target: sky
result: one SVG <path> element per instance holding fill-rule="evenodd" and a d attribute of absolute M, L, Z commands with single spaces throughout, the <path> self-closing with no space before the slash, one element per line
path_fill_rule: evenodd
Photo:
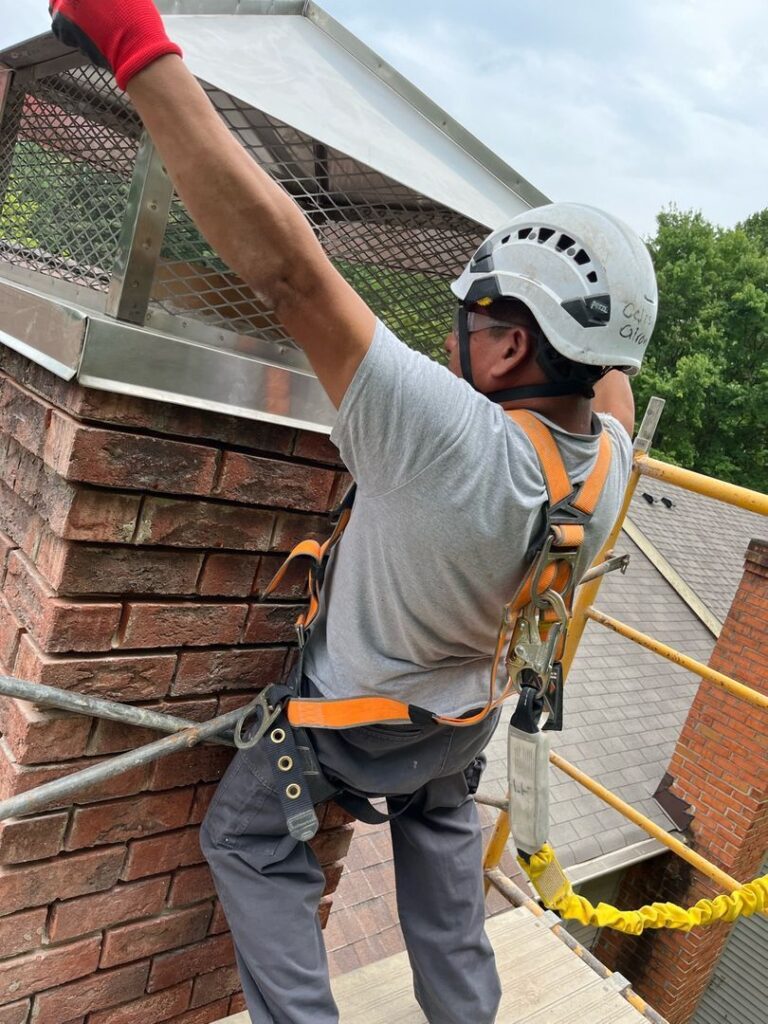
<path fill-rule="evenodd" d="M 761 0 L 502 0 L 321 0 L 321 5 L 552 199 L 589 202 L 617 213 L 645 235 L 653 232 L 656 212 L 664 205 L 700 209 L 708 219 L 728 227 L 768 204 L 768 59 L 768 4 Z M 42 30 L 46 0 L 0 0 L 0 46 Z"/>

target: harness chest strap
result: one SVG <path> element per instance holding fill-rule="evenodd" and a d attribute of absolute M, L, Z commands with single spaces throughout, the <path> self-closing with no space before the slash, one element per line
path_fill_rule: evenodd
<path fill-rule="evenodd" d="M 601 434 L 597 458 L 591 471 L 577 491 L 572 485 L 556 443 L 549 429 L 531 413 L 521 410 L 506 412 L 524 431 L 536 451 L 548 493 L 548 558 L 543 570 L 536 558 L 513 598 L 504 609 L 491 670 L 488 699 L 484 707 L 474 715 L 462 718 L 437 715 L 417 706 L 386 697 L 322 698 L 291 698 L 285 709 L 288 722 L 296 728 L 344 729 L 374 724 L 424 724 L 428 722 L 464 727 L 477 724 L 517 690 L 512 677 L 496 696 L 496 680 L 505 649 L 522 610 L 543 593 L 553 591 L 561 596 L 569 612 L 576 581 L 573 577 L 574 555 L 584 541 L 584 526 L 593 513 L 603 489 L 611 464 L 611 443 L 606 431 Z M 310 561 L 308 580 L 309 605 L 296 623 L 301 643 L 319 610 L 319 596 L 326 565 L 333 549 L 340 539 L 350 517 L 353 495 L 352 490 L 344 500 L 331 536 L 322 544 L 314 540 L 305 540 L 296 545 L 265 591 L 266 596 L 273 592 L 294 560 L 302 558 Z M 542 633 L 546 634 L 554 617 L 543 610 L 540 616 Z"/>

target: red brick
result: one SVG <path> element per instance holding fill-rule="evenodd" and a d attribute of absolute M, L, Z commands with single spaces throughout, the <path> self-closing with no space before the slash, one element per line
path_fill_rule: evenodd
<path fill-rule="evenodd" d="M 71 828 L 66 841 L 66 848 L 70 850 L 88 846 L 94 846 L 117 842 L 123 842 L 129 839 L 175 829 L 186 823 L 193 797 L 193 789 L 185 789 L 164 793 L 147 794 L 131 798 L 103 803 L 90 807 L 78 807 L 73 811 Z"/>
<path fill-rule="evenodd" d="M 127 543 L 132 539 L 141 502 L 141 495 L 93 489 L 83 485 L 70 483 L 59 476 L 42 461 L 13 442 L 9 442 L 9 457 L 0 461 L 0 480 L 48 524 L 51 530 L 59 536 L 74 540 L 88 540 L 100 542 Z"/>
<path fill-rule="evenodd" d="M 294 456 L 310 460 L 329 463 L 335 466 L 340 466 L 341 462 L 338 449 L 330 440 L 329 435 L 300 431 L 297 435 L 293 452 Z"/>
<path fill-rule="evenodd" d="M 352 815 L 351 815 L 339 805 L 332 801 L 330 801 L 325 805 L 325 809 L 321 821 L 322 829 L 330 829 L 341 825 L 348 824 L 354 820 Z"/>
<path fill-rule="evenodd" d="M 221 1020 L 228 1015 L 229 999 L 230 998 L 226 997 L 187 1012 L 178 1017 L 174 1018 L 172 1024 L 212 1024 Z M 1 1019 L 0 1024 L 4 1024 Z M 16 1024 L 15 1021 L 10 1024 Z"/>
<path fill-rule="evenodd" d="M 179 657 L 179 666 L 170 692 L 175 695 L 210 692 L 225 689 L 241 689 L 247 686 L 255 689 L 282 678 L 286 652 L 284 648 L 260 648 L 226 649 L 198 652 L 182 652 Z"/>
<path fill-rule="evenodd" d="M 217 471 L 218 453 L 214 448 L 139 434 L 82 425 L 57 409 L 52 414 L 43 452 L 46 463 L 67 480 L 90 483 L 106 487 L 162 491 L 203 495 L 209 493 Z"/>
<path fill-rule="evenodd" d="M 217 496 L 244 503 L 309 511 L 328 510 L 331 493 L 335 480 L 335 474 L 329 470 L 247 455 L 235 452 L 223 452 L 220 476 L 213 492 Z"/>
<path fill-rule="evenodd" d="M 20 766 L 13 761 L 3 740 L 0 740 L 0 793 L 3 799 L 26 792 L 35 787 L 100 763 L 98 759 L 90 759 L 38 766 Z M 96 784 L 92 784 L 78 791 L 76 799 L 78 803 L 89 803 L 94 801 L 132 795 L 147 787 L 151 765 L 141 765 Z M 52 801 L 37 811 L 69 806 L 72 797 L 63 797 Z"/>
<path fill-rule="evenodd" d="M 191 1003 L 192 1008 L 204 1005 L 220 997 L 224 994 L 231 994 L 240 990 L 240 982 L 237 968 L 233 966 L 225 966 L 200 976 L 195 979 Z"/>
<path fill-rule="evenodd" d="M 90 1014 L 89 1024 L 153 1024 L 173 1018 L 188 1007 L 192 986 L 191 982 L 153 995 L 147 996 L 118 1008 Z"/>
<path fill-rule="evenodd" d="M 15 551 L 9 561 L 5 585 L 5 595 L 20 622 L 33 636 L 43 651 L 52 653 L 70 651 L 96 651 L 109 650 L 120 619 L 121 605 L 117 603 L 74 602 L 59 598 L 21 552 Z"/>
<path fill-rule="evenodd" d="M 194 594 L 203 559 L 202 553 L 191 551 L 171 551 L 77 543 L 63 540 L 48 532 L 43 535 L 35 561 L 38 571 L 61 596 L 94 595 L 177 595 Z"/>
<path fill-rule="evenodd" d="M 200 824 L 203 820 L 217 789 L 218 783 L 197 786 L 195 797 L 189 819 L 191 824 Z"/>
<path fill-rule="evenodd" d="M 233 755 L 233 750 L 229 747 L 209 745 L 191 748 L 168 756 L 155 762 L 149 786 L 150 790 L 159 790 L 188 785 L 199 782 L 217 781 L 222 777 Z"/>
<path fill-rule="evenodd" d="M 17 546 L 13 540 L 4 533 L 0 532 L 0 587 L 4 580 L 4 575 L 8 557 L 11 551 L 15 550 Z"/>
<path fill-rule="evenodd" d="M 12 915 L 8 917 L 0 918 L 0 959 L 15 956 L 41 946 L 47 918 L 47 908 L 43 907 Z"/>
<path fill-rule="evenodd" d="M 203 596 L 247 596 L 251 593 L 259 563 L 259 556 L 219 553 L 207 554 L 198 583 L 198 593 Z"/>
<path fill-rule="evenodd" d="M 330 535 L 332 527 L 327 516 L 312 516 L 283 513 L 278 515 L 271 545 L 273 551 L 287 552 L 304 539 L 314 539 L 322 542 Z M 304 569 L 306 577 L 306 563 Z"/>
<path fill-rule="evenodd" d="M 175 908 L 198 902 L 216 895 L 216 891 L 210 871 L 207 865 L 203 864 L 181 869 L 174 875 L 168 900 L 168 905 Z"/>
<path fill-rule="evenodd" d="M 92 719 L 53 709 L 44 709 L 28 702 L 0 696 L 0 730 L 10 751 L 17 762 L 23 764 L 40 764 L 80 757 L 85 753 Z"/>
<path fill-rule="evenodd" d="M 0 963 L 0 1002 L 10 1002 L 39 991 L 61 985 L 94 972 L 98 964 L 101 943 L 98 936 L 63 946 L 38 950 Z"/>
<path fill-rule="evenodd" d="M 350 824 L 319 832 L 310 842 L 312 848 L 321 866 L 325 866 L 342 859 L 348 851 L 354 831 L 354 826 Z"/>
<path fill-rule="evenodd" d="M 247 622 L 243 634 L 243 643 L 254 643 L 290 642 L 296 639 L 295 622 L 303 610 L 303 605 L 283 604 L 252 604 L 249 610 Z"/>
<path fill-rule="evenodd" d="M 296 560 L 288 569 L 270 598 L 297 599 L 306 597 L 307 585 L 307 567 Z M 284 557 L 279 555 L 265 556 L 261 559 L 256 577 L 253 586 L 253 593 L 261 599 L 267 596 L 265 592 L 267 587 L 284 562 Z"/>
<path fill-rule="evenodd" d="M 334 893 L 337 888 L 343 872 L 343 864 L 339 862 L 324 866 L 325 884 L 323 895 L 329 895 Z"/>
<path fill-rule="evenodd" d="M 214 603 L 165 602 L 161 603 L 127 603 L 116 646 L 127 648 L 157 647 L 206 646 L 220 644 L 235 644 L 240 639 L 248 610 L 246 604 Z"/>
<path fill-rule="evenodd" d="M 53 860 L 15 867 L 0 868 L 0 915 L 7 915 L 23 909 L 44 905 L 56 900 L 62 900 L 111 888 L 117 882 L 125 857 L 125 850 L 121 846 L 103 850 L 95 850 L 70 856 L 61 855 Z"/>
<path fill-rule="evenodd" d="M 170 912 L 160 917 L 117 927 L 105 932 L 101 960 L 101 967 L 113 966 L 201 940 L 206 934 L 212 910 L 209 903 L 201 906 Z"/>
<path fill-rule="evenodd" d="M 43 530 L 44 522 L 41 516 L 36 513 L 23 501 L 0 478 L 0 528 L 21 548 L 30 555 L 35 557 Z M 3 461 L 0 455 L 0 466 Z"/>
<path fill-rule="evenodd" d="M 154 992 L 216 969 L 234 964 L 235 960 L 233 943 L 229 935 L 220 935 L 154 958 L 147 987 L 147 992 Z"/>
<path fill-rule="evenodd" d="M 23 631 L 22 626 L 2 594 L 0 594 L 0 665 L 7 667 L 9 671 L 14 667 L 20 640 Z"/>
<path fill-rule="evenodd" d="M 29 999 L 22 1002 L 17 1002 L 0 1007 L 0 1024 L 26 1024 L 28 1019 L 30 1004 Z"/>
<path fill-rule="evenodd" d="M 230 999 L 228 1011 L 229 1015 L 237 1014 L 246 1010 L 247 1006 L 244 995 L 241 991 L 232 995 Z"/>
<path fill-rule="evenodd" d="M 109 971 L 101 971 L 85 979 L 36 996 L 29 1024 L 61 1024 L 62 1020 L 72 1020 L 93 1010 L 99 1011 L 136 998 L 144 992 L 149 970 L 149 962 L 143 962 Z"/>
<path fill-rule="evenodd" d="M 155 544 L 199 548 L 225 548 L 248 551 L 261 551 L 269 547 L 274 521 L 273 513 L 238 505 L 207 501 L 195 501 L 148 497 L 144 503 L 138 528 L 134 540 L 138 544 Z"/>
<path fill-rule="evenodd" d="M 190 828 L 154 837 L 133 841 L 129 845 L 125 865 L 121 877 L 125 880 L 131 880 L 174 870 L 178 868 L 202 862 L 203 856 L 200 847 L 197 828 Z"/>
<path fill-rule="evenodd" d="M 222 694 L 218 702 L 218 715 L 226 714 L 230 711 L 244 707 L 253 701 L 255 692 L 251 690 L 243 692 L 227 693 Z"/>
<path fill-rule="evenodd" d="M 67 657 L 46 655 L 39 650 L 27 634 L 21 637 L 14 673 L 20 678 L 124 702 L 135 702 L 165 696 L 176 668 L 176 654 L 132 654 L 128 655 Z"/>
<path fill-rule="evenodd" d="M 25 448 L 39 454 L 43 446 L 51 407 L 5 375 L 0 376 L 0 432 L 13 438 Z"/>
<path fill-rule="evenodd" d="M 120 722 L 104 719 L 97 719 L 86 750 L 89 755 L 100 755 L 120 752 L 135 748 L 160 738 L 163 734 L 151 729 L 133 726 Z M 217 702 L 214 698 L 153 703 L 145 705 L 145 709 L 192 721 L 203 721 L 216 715 L 217 711 Z"/>
<path fill-rule="evenodd" d="M 218 935 L 228 931 L 229 926 L 222 906 L 220 902 L 216 902 L 213 915 L 209 927 L 209 934 L 214 935 Z"/>
<path fill-rule="evenodd" d="M 46 859 L 55 856 L 62 848 L 69 815 L 67 811 L 30 818 L 11 818 L 0 821 L 0 864 L 13 864 Z"/>
<path fill-rule="evenodd" d="M 165 876 L 125 885 L 120 885 L 107 892 L 81 897 L 56 904 L 52 910 L 49 925 L 49 937 L 52 942 L 58 942 L 140 918 L 155 916 L 163 910 L 169 885 L 169 878 Z"/>

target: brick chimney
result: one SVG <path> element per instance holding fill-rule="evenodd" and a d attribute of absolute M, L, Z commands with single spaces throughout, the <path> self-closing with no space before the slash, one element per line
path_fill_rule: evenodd
<path fill-rule="evenodd" d="M 201 721 L 247 703 L 259 686 L 280 678 L 293 658 L 293 627 L 304 581 L 294 572 L 268 602 L 261 597 L 282 556 L 300 537 L 327 533 L 326 511 L 334 505 L 346 480 L 336 452 L 326 438 L 292 429 L 81 388 L 0 347 L 0 672 Z M 242 1008 L 231 943 L 198 842 L 198 827 L 232 751 L 211 745 L 157 761 L 75 797 L 76 803 L 0 824 L 0 1024 L 75 1024 L 142 1024 L 157 1020 L 205 1024 Z M 44 710 L 23 702 L 0 697 L 0 799 L 156 738 L 158 734 L 105 721 Z M 321 913 L 326 920 L 352 830 L 346 816 L 329 807 L 316 843 L 329 882 Z"/>
<path fill-rule="evenodd" d="M 673 779 L 672 792 L 695 810 L 688 836 L 693 849 L 742 882 L 751 881 L 759 871 L 768 843 L 768 716 L 765 711 L 752 706 L 703 680 L 681 733 L 668 770 Z M 650 932 L 637 938 L 605 930 L 595 954 L 607 964 L 629 977 L 637 991 L 673 1024 L 687 1024 L 708 983 L 732 926 L 719 924 L 685 933 L 672 931 Z M 710 661 L 711 667 L 765 694 L 768 690 L 768 543 L 753 539 L 747 551 L 743 577 Z M 624 882 L 616 905 L 630 908 L 661 899 L 688 906 L 705 897 L 712 898 L 721 888 L 671 855 L 633 867 Z"/>

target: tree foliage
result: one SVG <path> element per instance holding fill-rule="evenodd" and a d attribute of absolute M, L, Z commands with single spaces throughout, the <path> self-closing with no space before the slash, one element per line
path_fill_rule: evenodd
<path fill-rule="evenodd" d="M 652 394 L 668 401 L 656 437 L 656 451 L 664 459 L 759 490 L 768 491 L 768 209 L 756 214 L 732 229 L 722 229 L 708 222 L 699 212 L 683 212 L 671 207 L 658 215 L 656 233 L 649 243 L 659 282 L 659 318 L 643 369 L 634 388 L 640 410 Z"/>

